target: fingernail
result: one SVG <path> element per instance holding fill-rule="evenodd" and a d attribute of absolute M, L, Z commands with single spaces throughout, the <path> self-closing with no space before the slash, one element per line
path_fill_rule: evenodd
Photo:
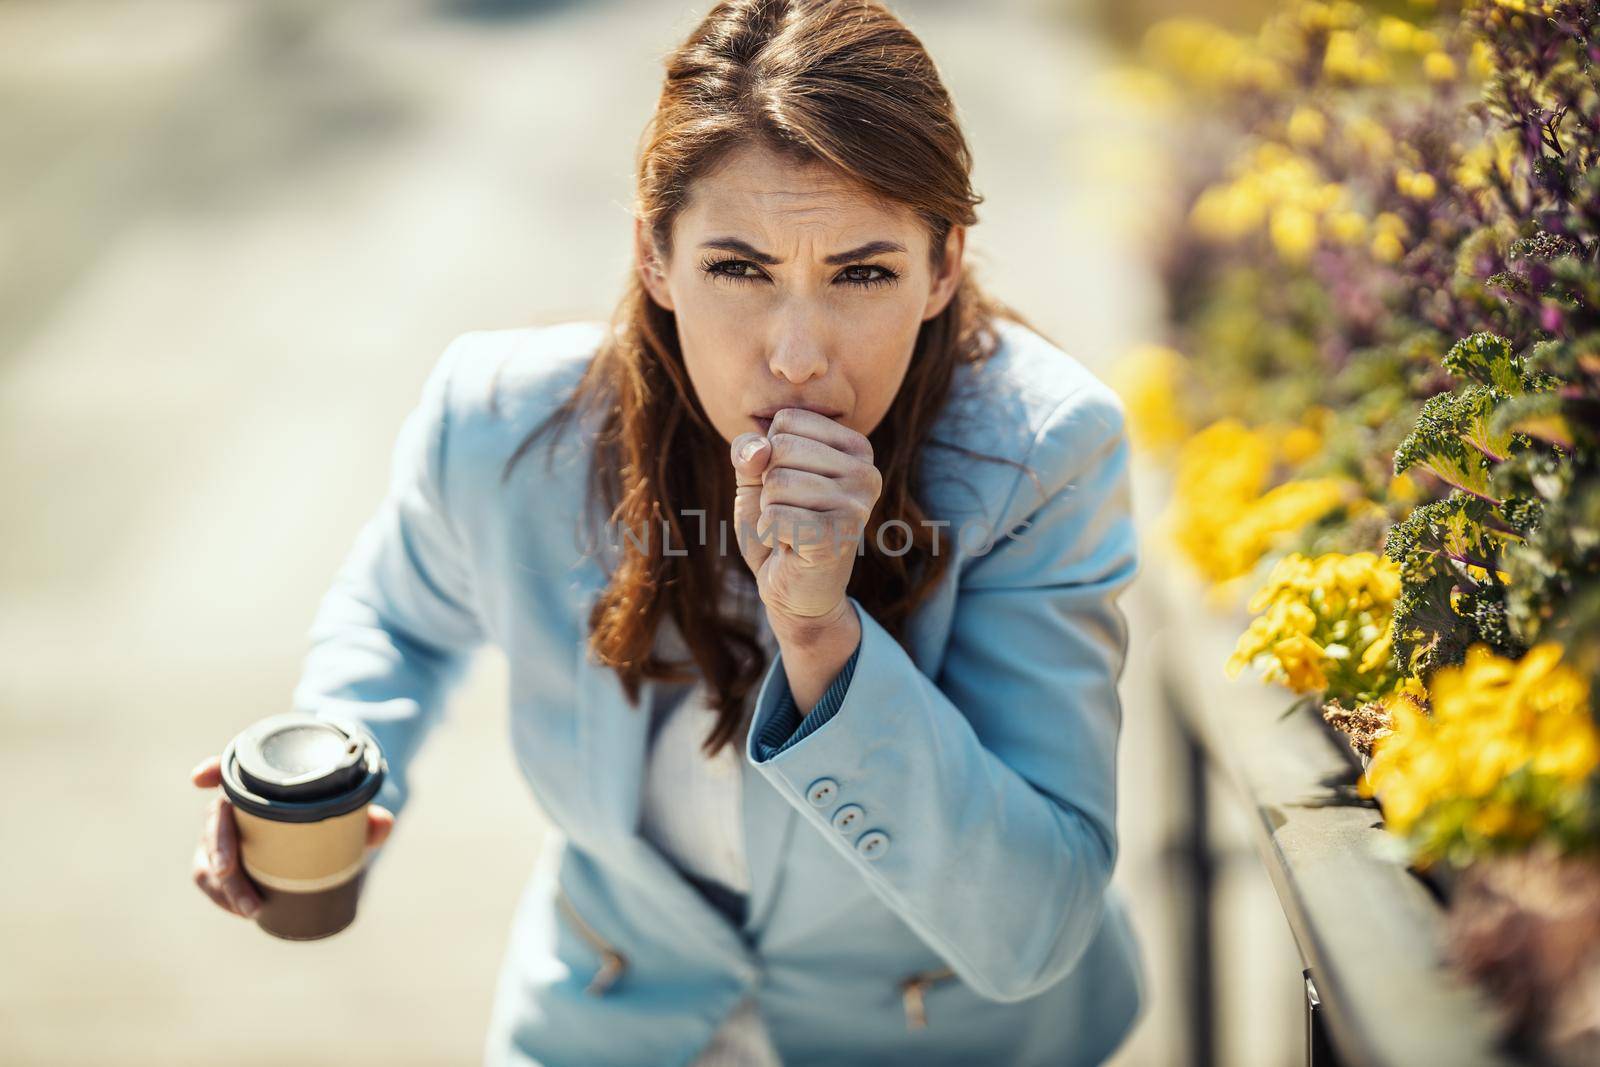
<path fill-rule="evenodd" d="M 767 442 L 765 438 L 756 438 L 746 443 L 740 450 L 740 458 L 741 462 L 747 462 L 754 457 L 760 449 L 766 446 Z"/>
<path fill-rule="evenodd" d="M 253 917 L 259 909 L 259 905 L 254 899 L 248 899 L 241 901 L 240 906 L 242 912 L 248 917 Z"/>

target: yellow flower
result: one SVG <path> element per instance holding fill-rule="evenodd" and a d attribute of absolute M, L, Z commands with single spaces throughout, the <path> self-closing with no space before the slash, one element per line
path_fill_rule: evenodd
<path fill-rule="evenodd" d="M 1360 149 L 1375 161 L 1379 161 L 1389 158 L 1393 152 L 1393 143 L 1391 135 L 1383 124 L 1368 116 L 1356 116 L 1345 125 L 1345 132 Z"/>
<path fill-rule="evenodd" d="M 1519 155 L 1519 146 L 1515 132 L 1503 131 L 1493 137 L 1474 146 L 1462 154 L 1455 170 L 1455 178 L 1458 184 L 1469 191 L 1489 186 L 1491 177 L 1503 182 L 1509 182 Z"/>
<path fill-rule="evenodd" d="M 1187 372 L 1187 361 L 1179 352 L 1166 346 L 1150 344 L 1134 348 L 1116 368 L 1111 382 L 1127 406 L 1130 431 L 1137 446 L 1156 452 L 1167 452 L 1189 436 L 1190 428 L 1178 400 L 1181 384 Z"/>
<path fill-rule="evenodd" d="M 1408 234 L 1408 229 L 1402 219 L 1393 213 L 1386 212 L 1378 215 L 1374 222 L 1375 235 L 1372 244 L 1372 254 L 1383 262 L 1398 262 L 1404 255 L 1405 250 L 1403 240 Z"/>
<path fill-rule="evenodd" d="M 1286 461 L 1293 465 L 1298 466 L 1312 459 L 1321 451 L 1323 444 L 1323 436 L 1319 430 L 1306 426 L 1296 426 L 1289 429 L 1284 435 L 1280 443 L 1280 452 Z"/>
<path fill-rule="evenodd" d="M 1480 39 L 1473 42 L 1468 59 L 1468 72 L 1470 77 L 1477 81 L 1485 81 L 1494 73 L 1494 54 L 1487 42 Z"/>
<path fill-rule="evenodd" d="M 1342 27 L 1354 27 L 1362 25 L 1366 19 L 1366 14 L 1362 5 L 1351 0 L 1336 0 L 1329 8 L 1332 25 Z"/>
<path fill-rule="evenodd" d="M 1273 488 L 1237 511 L 1230 522 L 1213 532 L 1213 551 L 1218 559 L 1226 561 L 1230 575 L 1243 575 L 1287 537 L 1298 532 L 1346 503 L 1357 495 L 1354 485 L 1342 479 L 1324 478 L 1294 480 Z"/>
<path fill-rule="evenodd" d="M 1362 673 L 1376 673 L 1386 665 L 1392 653 L 1393 623 L 1392 617 L 1380 636 L 1369 645 L 1359 661 L 1359 668 Z"/>
<path fill-rule="evenodd" d="M 1342 75 L 1353 80 L 1359 80 L 1363 68 L 1359 41 L 1355 34 L 1345 31 L 1340 31 L 1329 35 L 1324 58 L 1324 68 L 1327 73 L 1336 76 Z"/>
<path fill-rule="evenodd" d="M 1388 69 L 1381 56 L 1370 51 L 1355 32 L 1348 30 L 1337 30 L 1328 35 L 1323 61 L 1323 72 L 1332 79 L 1361 84 L 1374 84 L 1384 81 L 1388 75 Z"/>
<path fill-rule="evenodd" d="M 1389 500 L 1401 505 L 1411 505 L 1420 502 L 1423 498 L 1423 489 L 1409 472 L 1404 472 L 1390 479 L 1388 490 Z"/>
<path fill-rule="evenodd" d="M 1428 690 L 1433 714 L 1426 714 L 1415 701 L 1397 696 L 1388 701 L 1393 731 L 1375 743 L 1372 762 L 1361 782 L 1362 793 L 1380 799 L 1390 830 L 1403 834 L 1418 830 L 1424 820 L 1452 805 L 1466 807 L 1459 829 L 1435 830 L 1443 839 L 1423 842 L 1424 853 L 1438 852 L 1457 833 L 1483 840 L 1526 841 L 1542 833 L 1550 820 L 1579 802 L 1582 789 L 1600 764 L 1600 734 L 1590 710 L 1586 677 L 1562 663 L 1561 645 L 1544 642 L 1516 662 L 1499 656 L 1482 643 L 1469 648 L 1461 665 L 1436 671 Z"/>
<path fill-rule="evenodd" d="M 1304 263 L 1315 248 L 1317 237 L 1316 219 L 1309 211 L 1296 206 L 1284 206 L 1276 209 L 1271 215 L 1270 232 L 1275 249 L 1282 258 L 1291 263 Z"/>
<path fill-rule="evenodd" d="M 1322 143 L 1327 133 L 1327 122 L 1322 113 L 1314 108 L 1303 105 L 1295 108 L 1288 121 L 1286 133 L 1290 142 L 1298 147 L 1313 147 Z"/>
<path fill-rule="evenodd" d="M 1234 162 L 1226 179 L 1201 190 L 1190 210 L 1189 223 L 1197 235 L 1210 241 L 1233 242 L 1265 230 L 1277 253 L 1286 263 L 1302 264 L 1316 247 L 1323 220 L 1351 214 L 1351 193 L 1342 183 L 1326 181 L 1318 165 L 1286 144 L 1267 140 Z M 1290 117 L 1286 136 L 1298 146 L 1320 141 L 1326 134 L 1326 121 L 1319 111 L 1302 107 Z"/>
<path fill-rule="evenodd" d="M 1327 688 L 1327 678 L 1322 667 L 1325 658 L 1325 649 L 1304 635 L 1297 634 L 1276 642 L 1272 649 L 1285 676 L 1285 684 L 1296 693 L 1319 692 Z"/>
<path fill-rule="evenodd" d="M 1326 689 L 1330 695 L 1359 702 L 1379 698 L 1394 689 L 1389 659 L 1392 605 L 1400 590 L 1398 566 L 1371 552 L 1349 554 L 1327 553 L 1312 559 L 1296 552 L 1278 560 L 1264 584 L 1251 597 L 1246 607 L 1257 615 L 1239 639 L 1225 669 L 1234 676 L 1247 664 L 1263 662 L 1266 680 L 1281 683 L 1300 693 Z"/>
<path fill-rule="evenodd" d="M 1261 52 L 1254 43 L 1203 20 L 1187 18 L 1175 18 L 1160 21 L 1146 33 L 1141 44 L 1144 59 L 1154 68 L 1168 72 L 1179 81 L 1203 90 L 1222 91 L 1245 89 L 1275 93 L 1287 83 L 1287 73 L 1277 61 Z"/>
<path fill-rule="evenodd" d="M 1379 21 L 1377 31 L 1377 39 L 1380 46 L 1388 50 L 1398 52 L 1410 51 L 1414 37 L 1419 32 L 1414 25 L 1392 16 L 1382 16 Z"/>
<path fill-rule="evenodd" d="M 1202 429 L 1181 445 L 1175 462 L 1173 498 L 1163 522 L 1187 557 L 1216 588 L 1246 576 L 1262 558 L 1286 538 L 1338 508 L 1358 506 L 1360 489 L 1344 478 L 1294 479 L 1278 486 L 1268 486 L 1274 471 L 1299 466 L 1319 453 L 1332 414 L 1326 407 L 1312 406 L 1301 423 L 1277 423 L 1253 430 L 1238 420 L 1227 418 Z"/>
<path fill-rule="evenodd" d="M 1416 171 L 1403 167 L 1396 172 L 1395 183 L 1398 191 L 1408 198 L 1425 201 L 1436 195 L 1437 187 L 1436 181 L 1430 173 L 1423 171 Z"/>
<path fill-rule="evenodd" d="M 1230 184 L 1208 188 L 1201 193 L 1190 212 L 1190 223 L 1201 236 L 1217 240 L 1233 240 L 1259 229 L 1266 216 L 1267 205 L 1259 189 L 1245 185 Z"/>
<path fill-rule="evenodd" d="M 1366 219 L 1356 211 L 1341 211 L 1330 216 L 1326 221 L 1326 227 L 1333 239 L 1343 245 L 1352 246 L 1364 243 L 1367 238 L 1367 226 Z"/>
<path fill-rule="evenodd" d="M 1448 54 L 1441 51 L 1434 51 L 1429 53 L 1424 57 L 1423 68 L 1425 76 L 1431 81 L 1440 82 L 1453 81 L 1457 75 L 1457 70 L 1455 62 Z"/>
<path fill-rule="evenodd" d="M 1293 14 L 1303 29 L 1316 31 L 1327 30 L 1333 26 L 1333 14 L 1329 5 L 1318 0 L 1308 0 L 1291 10 Z"/>
<path fill-rule="evenodd" d="M 1380 233 L 1392 233 L 1401 238 L 1409 237 L 1409 228 L 1405 222 L 1399 215 L 1389 212 L 1379 214 L 1374 220 L 1374 226 Z"/>
<path fill-rule="evenodd" d="M 1269 441 L 1237 420 L 1225 419 L 1203 428 L 1182 445 L 1175 464 L 1174 497 L 1166 518 L 1178 543 L 1197 568 L 1212 582 L 1222 582 L 1238 576 L 1249 564 L 1241 568 L 1237 560 L 1224 558 L 1218 551 L 1218 532 L 1228 527 L 1263 492 L 1274 461 Z"/>
<path fill-rule="evenodd" d="M 1481 837 L 1495 837 L 1513 832 L 1523 820 L 1515 807 L 1503 802 L 1489 802 L 1472 814 L 1469 823 L 1471 829 Z"/>

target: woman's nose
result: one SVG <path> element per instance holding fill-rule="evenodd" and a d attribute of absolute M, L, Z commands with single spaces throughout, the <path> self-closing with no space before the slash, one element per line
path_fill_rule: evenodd
<path fill-rule="evenodd" d="M 826 361 L 814 350 L 809 352 L 805 350 L 787 349 L 774 353 L 769 363 L 774 374 L 781 377 L 794 384 L 799 384 L 822 376 L 826 370 Z"/>
<path fill-rule="evenodd" d="M 792 322 L 775 337 L 769 354 L 769 366 L 774 374 L 796 384 L 820 377 L 826 373 L 828 364 L 826 343 L 822 332 L 811 324 Z"/>

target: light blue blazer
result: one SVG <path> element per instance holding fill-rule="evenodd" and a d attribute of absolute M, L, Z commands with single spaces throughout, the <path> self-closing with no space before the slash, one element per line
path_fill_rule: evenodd
<path fill-rule="evenodd" d="M 501 468 L 525 434 L 571 391 L 605 331 L 599 323 L 465 333 L 447 348 L 398 434 L 388 496 L 359 534 L 315 616 L 295 707 L 361 721 L 381 742 L 391 773 L 376 800 L 404 816 L 408 767 L 476 648 L 491 641 L 508 657 L 514 754 L 539 805 L 559 830 L 527 885 L 514 921 L 488 1034 L 486 1063 L 559 1067 L 689 1064 L 743 996 L 753 995 L 786 1065 L 1092 1064 L 1118 1046 L 1142 1008 L 1140 956 L 1119 894 L 1108 886 L 1116 857 L 1115 774 L 1128 625 L 1116 600 L 1138 571 L 1122 404 L 1086 367 L 1033 332 L 1005 323 L 1001 349 L 981 370 L 963 366 L 933 436 L 1026 465 L 1031 472 L 930 447 L 924 500 L 957 558 L 913 618 L 903 647 L 852 597 L 863 631 L 847 686 L 831 717 L 775 754 L 760 743 L 789 695 L 781 657 L 765 673 L 744 747 L 744 838 L 752 884 L 744 923 L 725 917 L 638 830 L 650 691 L 631 708 L 614 673 L 587 655 L 586 620 L 620 541 L 581 535 L 594 416 L 570 425 L 547 464 L 545 437 L 502 485 Z"/>

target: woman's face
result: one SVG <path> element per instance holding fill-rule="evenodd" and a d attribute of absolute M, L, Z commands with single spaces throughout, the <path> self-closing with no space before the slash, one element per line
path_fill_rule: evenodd
<path fill-rule="evenodd" d="M 759 147 L 736 151 L 694 185 L 673 226 L 671 260 L 662 263 L 642 223 L 635 228 L 640 270 L 651 298 L 674 314 L 687 372 L 702 406 L 725 441 L 752 430 L 765 433 L 773 410 L 793 406 L 819 411 L 866 436 L 881 422 L 904 379 L 921 323 L 944 310 L 959 280 L 965 232 L 954 227 L 938 267 L 930 263 L 930 234 L 910 208 L 876 199 L 848 179 L 821 165 L 804 166 Z"/>

